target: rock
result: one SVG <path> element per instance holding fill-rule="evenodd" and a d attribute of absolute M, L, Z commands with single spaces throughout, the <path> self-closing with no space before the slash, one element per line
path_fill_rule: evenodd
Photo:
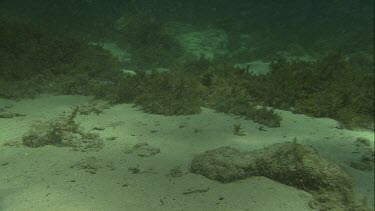
<path fill-rule="evenodd" d="M 372 171 L 374 168 L 375 152 L 370 149 L 366 149 L 366 150 L 362 155 L 360 159 L 355 161 L 351 161 L 350 166 L 353 168 L 363 171 Z"/>
<path fill-rule="evenodd" d="M 369 139 L 361 137 L 358 137 L 355 143 L 355 145 L 358 147 L 362 147 L 360 148 L 365 147 L 370 147 L 371 145 L 371 141 Z"/>
<path fill-rule="evenodd" d="M 242 152 L 236 149 L 229 147 L 223 147 L 216 149 L 207 151 L 194 157 L 191 164 L 191 172 L 200 174 L 210 179 L 225 183 L 232 182 L 254 176 L 264 176 L 284 184 L 296 187 L 314 194 L 314 204 L 320 208 L 327 210 L 341 210 L 342 207 L 356 207 L 356 210 L 362 210 L 362 205 L 355 201 L 351 176 L 338 165 L 335 163 L 320 157 L 313 148 L 304 146 L 295 142 L 289 143 L 275 144 L 260 150 Z"/>
<path fill-rule="evenodd" d="M 217 149 L 207 151 L 200 155 L 197 155 L 193 160 L 191 166 L 191 171 L 194 173 L 200 174 L 210 179 L 218 181 L 224 183 L 232 182 L 238 180 L 248 177 L 247 173 L 251 170 L 246 168 L 250 166 L 256 166 L 252 158 L 246 159 L 246 155 L 236 149 L 229 147 L 222 147 Z"/>
<path fill-rule="evenodd" d="M 158 148 L 153 147 L 148 145 L 148 143 L 144 142 L 143 142 L 136 144 L 133 148 L 133 149 L 128 152 L 133 153 L 137 155 L 137 156 L 144 157 L 150 157 L 159 153 L 160 153 L 160 149 Z"/>

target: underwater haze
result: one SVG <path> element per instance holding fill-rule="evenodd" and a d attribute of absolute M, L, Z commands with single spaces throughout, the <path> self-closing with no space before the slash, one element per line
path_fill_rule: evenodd
<path fill-rule="evenodd" d="M 187 1 L 175 0 L 33 0 L 1 0 L 0 5 L 0 211 L 39 211 L 134 210 L 255 211 L 306 211 L 310 210 L 359 211 L 375 210 L 374 169 L 374 115 L 374 0 L 334 0 L 330 1 L 296 0 L 263 1 L 247 0 L 230 1 L 226 0 Z"/>

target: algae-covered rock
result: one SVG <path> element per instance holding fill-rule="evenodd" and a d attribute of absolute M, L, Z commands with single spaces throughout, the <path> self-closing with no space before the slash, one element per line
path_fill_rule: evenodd
<path fill-rule="evenodd" d="M 191 167 L 191 172 L 200 174 L 210 179 L 225 183 L 232 182 L 254 176 L 264 176 L 284 184 L 299 188 L 313 194 L 315 200 L 311 203 L 325 210 L 341 210 L 349 208 L 362 209 L 368 209 L 354 201 L 352 177 L 337 164 L 321 157 L 313 148 L 304 146 L 295 142 L 291 143 L 287 143 L 275 144 L 259 150 L 244 152 L 238 150 L 230 147 L 223 147 L 216 149 L 207 151 L 195 157 L 192 162 Z"/>
<path fill-rule="evenodd" d="M 206 151 L 205 153 L 198 155 L 193 159 L 191 167 L 191 172 L 203 175 L 207 178 L 225 183 L 231 182 L 248 177 L 248 167 L 255 165 L 252 158 L 246 159 L 245 154 L 236 149 L 229 147 L 222 147 L 217 149 Z"/>
<path fill-rule="evenodd" d="M 256 165 L 256 174 L 260 176 L 265 176 L 285 184 L 300 188 L 308 191 L 325 189 L 334 190 L 350 188 L 352 184 L 352 179 L 340 166 L 335 163 L 320 157 L 316 151 L 313 148 L 304 146 L 296 143 L 285 143 L 281 144 L 272 145 L 257 152 Z"/>

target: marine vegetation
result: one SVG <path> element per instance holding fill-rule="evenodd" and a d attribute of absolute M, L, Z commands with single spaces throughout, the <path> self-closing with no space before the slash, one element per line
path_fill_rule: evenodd
<path fill-rule="evenodd" d="M 145 69 L 159 67 L 165 67 L 173 64 L 182 53 L 182 49 L 177 39 L 170 35 L 165 24 L 156 18 L 150 16 L 138 14 L 133 14 L 129 15 L 123 16 L 115 22 L 115 26 L 118 32 L 118 36 L 117 41 L 120 47 L 129 50 L 131 57 L 131 65 L 138 69 Z"/>
<path fill-rule="evenodd" d="M 175 69 L 168 72 L 148 74 L 144 72 L 139 72 L 134 76 L 124 76 L 116 85 L 109 87 L 107 91 L 103 90 L 98 92 L 97 96 L 104 97 L 113 102 L 120 103 L 133 103 L 138 106 L 143 110 L 150 113 L 166 115 L 181 115 L 196 114 L 200 112 L 202 107 L 209 107 L 221 112 L 242 116 L 269 127 L 280 127 L 281 117 L 271 109 L 262 106 L 258 99 L 261 93 L 257 87 L 262 82 L 258 82 L 254 75 L 249 74 L 243 70 L 230 67 L 223 64 L 213 64 L 201 58 L 200 60 L 175 66 Z"/>
<path fill-rule="evenodd" d="M 244 136 L 246 135 L 243 130 L 241 123 L 238 123 L 233 125 L 233 130 L 232 130 L 234 135 L 240 136 Z"/>
<path fill-rule="evenodd" d="M 103 142 L 99 135 L 95 133 L 83 131 L 75 121 L 75 119 L 79 111 L 79 107 L 75 107 L 70 114 L 64 117 L 54 119 L 34 124 L 32 128 L 23 136 L 22 140 L 23 145 L 28 147 L 35 148 L 42 147 L 47 145 L 51 145 L 63 147 L 73 147 L 74 150 L 79 151 L 97 151 L 103 147 Z"/>
<path fill-rule="evenodd" d="M 272 70 L 267 76 L 267 90 L 264 95 L 264 99 L 267 104 L 273 107 L 284 109 L 291 110 L 297 113 L 301 113 L 316 117 L 327 117 L 337 120 L 345 127 L 350 129 L 358 127 L 373 128 L 374 120 L 374 73 L 359 71 L 353 68 L 341 53 L 332 53 L 322 59 L 315 62 L 293 61 L 280 60 L 272 63 Z"/>
<path fill-rule="evenodd" d="M 200 61 L 191 63 L 194 68 L 197 78 L 200 78 L 201 83 L 208 89 L 208 94 L 205 103 L 206 106 L 221 112 L 242 116 L 255 122 L 270 127 L 279 127 L 282 119 L 273 109 L 269 109 L 263 106 L 262 99 L 262 90 L 266 88 L 264 83 L 262 85 L 263 78 L 254 75 L 243 69 L 234 68 L 225 63 L 209 64 L 200 58 Z M 188 65 L 184 68 L 189 69 Z"/>
<path fill-rule="evenodd" d="M 204 86 L 200 85 L 198 80 L 191 75 L 192 74 L 176 71 L 166 73 L 157 73 L 145 76 L 144 81 L 144 86 L 140 87 L 133 101 L 137 105 L 138 105 L 145 111 L 150 113 L 166 115 L 186 115 L 199 113 L 203 104 L 203 98 L 205 94 Z"/>
<path fill-rule="evenodd" d="M 365 53 L 353 55 L 349 61 L 342 53 L 334 52 L 316 61 L 292 61 L 280 58 L 271 63 L 271 71 L 265 75 L 255 75 L 246 69 L 235 68 L 224 59 L 212 61 L 201 58 L 196 60 L 173 63 L 171 70 L 164 73 L 147 73 L 139 70 L 135 75 L 127 75 L 120 71 L 120 62 L 99 46 L 92 46 L 83 40 L 61 36 L 47 32 L 43 29 L 34 25 L 1 19 L 0 26 L 0 97 L 9 98 L 32 97 L 40 93 L 91 95 L 115 103 L 134 103 L 147 112 L 165 115 L 183 115 L 200 113 L 200 107 L 208 107 L 220 112 L 241 116 L 268 127 L 279 127 L 282 119 L 273 108 L 288 110 L 315 117 L 327 117 L 339 121 L 344 128 L 374 128 L 374 72 L 367 70 L 372 64 L 372 60 Z M 163 51 L 173 54 L 174 59 L 178 54 L 170 49 L 176 47 L 161 23 L 142 16 L 126 16 L 119 20 L 118 27 L 122 28 L 123 45 L 135 51 L 145 51 L 137 56 L 146 60 L 139 62 L 157 66 L 156 58 L 169 58 L 162 55 Z M 144 55 L 157 50 L 158 54 L 149 58 Z M 146 45 L 156 40 L 159 46 Z M 350 61 L 356 61 L 351 65 Z"/>
<path fill-rule="evenodd" d="M 0 97 L 13 98 L 31 97 L 42 92 L 53 92 L 65 94 L 81 94 L 88 95 L 92 94 L 96 87 L 103 82 L 107 82 L 115 80 L 121 73 L 119 70 L 119 62 L 108 52 L 97 46 L 92 46 L 88 44 L 82 39 L 67 37 L 50 33 L 35 24 L 2 19 L 0 19 Z"/>

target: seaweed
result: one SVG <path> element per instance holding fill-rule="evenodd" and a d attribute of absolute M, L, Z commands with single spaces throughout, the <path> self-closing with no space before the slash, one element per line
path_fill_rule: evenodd
<path fill-rule="evenodd" d="M 108 52 L 97 46 L 90 45 L 83 39 L 74 38 L 53 34 L 34 23 L 5 20 L 0 20 L 0 85 L 0 97 L 15 98 L 32 97 L 40 93 L 79 94 L 92 95 L 94 89 L 100 81 L 116 81 L 122 74 L 119 70 L 120 63 Z"/>
<path fill-rule="evenodd" d="M 77 133 L 78 129 L 78 124 L 73 120 L 76 116 L 78 111 L 78 107 L 75 107 L 72 111 L 68 116 L 60 119 L 56 119 L 46 122 L 42 122 L 35 124 L 33 128 L 23 136 L 22 140 L 24 145 L 28 147 L 35 148 L 41 147 L 47 145 L 59 145 L 57 146 L 69 145 L 69 143 L 64 142 L 64 135 L 67 133 Z"/>
<path fill-rule="evenodd" d="M 264 97 L 264 101 L 269 105 L 278 108 L 291 110 L 297 113 L 301 113 L 316 117 L 327 117 L 337 120 L 345 127 L 349 129 L 354 129 L 358 127 L 373 128 L 374 124 L 374 74 L 361 71 L 356 71 L 344 57 L 341 53 L 333 52 L 322 59 L 315 62 L 295 61 L 278 60 L 272 64 L 272 70 L 267 76 L 267 87 Z"/>
<path fill-rule="evenodd" d="M 118 43 L 121 47 L 129 50 L 132 57 L 131 62 L 133 65 L 139 69 L 145 69 L 171 65 L 176 62 L 178 57 L 182 55 L 182 49 L 178 41 L 174 37 L 169 34 L 165 24 L 151 16 L 149 16 L 142 14 L 133 14 L 120 17 L 115 23 L 115 26 L 118 31 Z"/>
<path fill-rule="evenodd" d="M 280 127 L 281 117 L 272 109 L 265 106 L 287 110 L 315 117 L 327 117 L 339 121 L 343 127 L 350 129 L 363 128 L 374 128 L 374 73 L 368 70 L 372 63 L 367 53 L 353 55 L 349 61 L 341 52 L 334 52 L 317 61 L 296 61 L 280 58 L 271 63 L 271 71 L 266 75 L 254 75 L 245 69 L 233 68 L 224 58 L 220 61 L 209 61 L 203 57 L 182 64 L 176 63 L 171 72 L 146 74 L 140 70 L 133 76 L 123 74 L 119 69 L 119 62 L 98 46 L 91 46 L 82 40 L 55 36 L 32 24 L 22 24 L 15 22 L 0 21 L 0 97 L 11 98 L 33 97 L 39 93 L 94 95 L 98 99 L 108 100 L 112 103 L 134 103 L 147 112 L 166 115 L 182 115 L 199 113 L 202 106 L 209 107 L 221 112 L 243 116 L 256 122 L 271 127 Z M 176 56 L 175 51 L 168 51 L 175 46 L 163 24 L 149 17 L 140 15 L 131 15 L 119 19 L 117 26 L 123 40 L 123 45 L 132 48 L 136 51 L 145 51 L 137 56 L 146 60 L 157 59 L 149 65 L 157 66 L 159 54 L 154 58 L 148 58 L 147 53 L 163 49 Z"/>
<path fill-rule="evenodd" d="M 71 113 L 65 117 L 58 118 L 47 121 L 35 123 L 32 128 L 28 132 L 23 135 L 22 141 L 23 145 L 32 148 L 37 148 L 42 147 L 47 145 L 51 145 L 65 147 L 73 147 L 74 150 L 86 152 L 87 151 L 97 151 L 103 147 L 103 142 L 98 134 L 81 130 L 78 125 L 75 121 L 76 115 L 77 117 L 79 111 L 79 107 L 75 107 L 77 108 L 73 108 Z"/>
<path fill-rule="evenodd" d="M 149 76 L 147 76 L 145 72 L 140 71 L 134 76 L 127 75 L 120 77 L 116 83 L 110 86 L 105 86 L 99 87 L 95 93 L 95 97 L 98 99 L 104 99 L 109 101 L 112 103 L 133 103 L 134 99 L 140 94 L 146 85 L 150 81 Z"/>
<path fill-rule="evenodd" d="M 255 122 L 270 127 L 279 127 L 282 119 L 279 115 L 275 113 L 273 109 L 268 109 L 262 106 L 261 107 L 262 89 L 260 87 L 263 79 L 260 77 L 261 80 L 257 80 L 257 76 L 255 76 L 243 69 L 232 68 L 224 65 L 216 67 L 218 69 L 210 70 L 212 73 L 209 89 L 209 93 L 207 102 L 208 106 L 217 110 L 217 111 L 242 116 Z"/>
<path fill-rule="evenodd" d="M 270 127 L 280 127 L 282 119 L 273 109 L 269 109 L 265 107 L 257 108 L 258 107 L 254 107 L 249 109 L 248 110 L 245 117 L 248 119 L 252 120 L 257 123 Z"/>
<path fill-rule="evenodd" d="M 201 99 L 204 94 L 204 88 L 199 83 L 196 78 L 192 77 L 190 74 L 179 71 L 174 71 L 167 73 L 156 73 L 145 77 L 144 85 L 140 87 L 135 97 L 133 102 L 147 112 L 156 114 L 169 115 L 186 115 L 199 113 L 203 104 Z"/>
<path fill-rule="evenodd" d="M 245 134 L 241 125 L 241 123 L 237 123 L 239 124 L 234 124 L 233 127 L 233 134 L 239 136 L 243 136 L 247 135 Z"/>

